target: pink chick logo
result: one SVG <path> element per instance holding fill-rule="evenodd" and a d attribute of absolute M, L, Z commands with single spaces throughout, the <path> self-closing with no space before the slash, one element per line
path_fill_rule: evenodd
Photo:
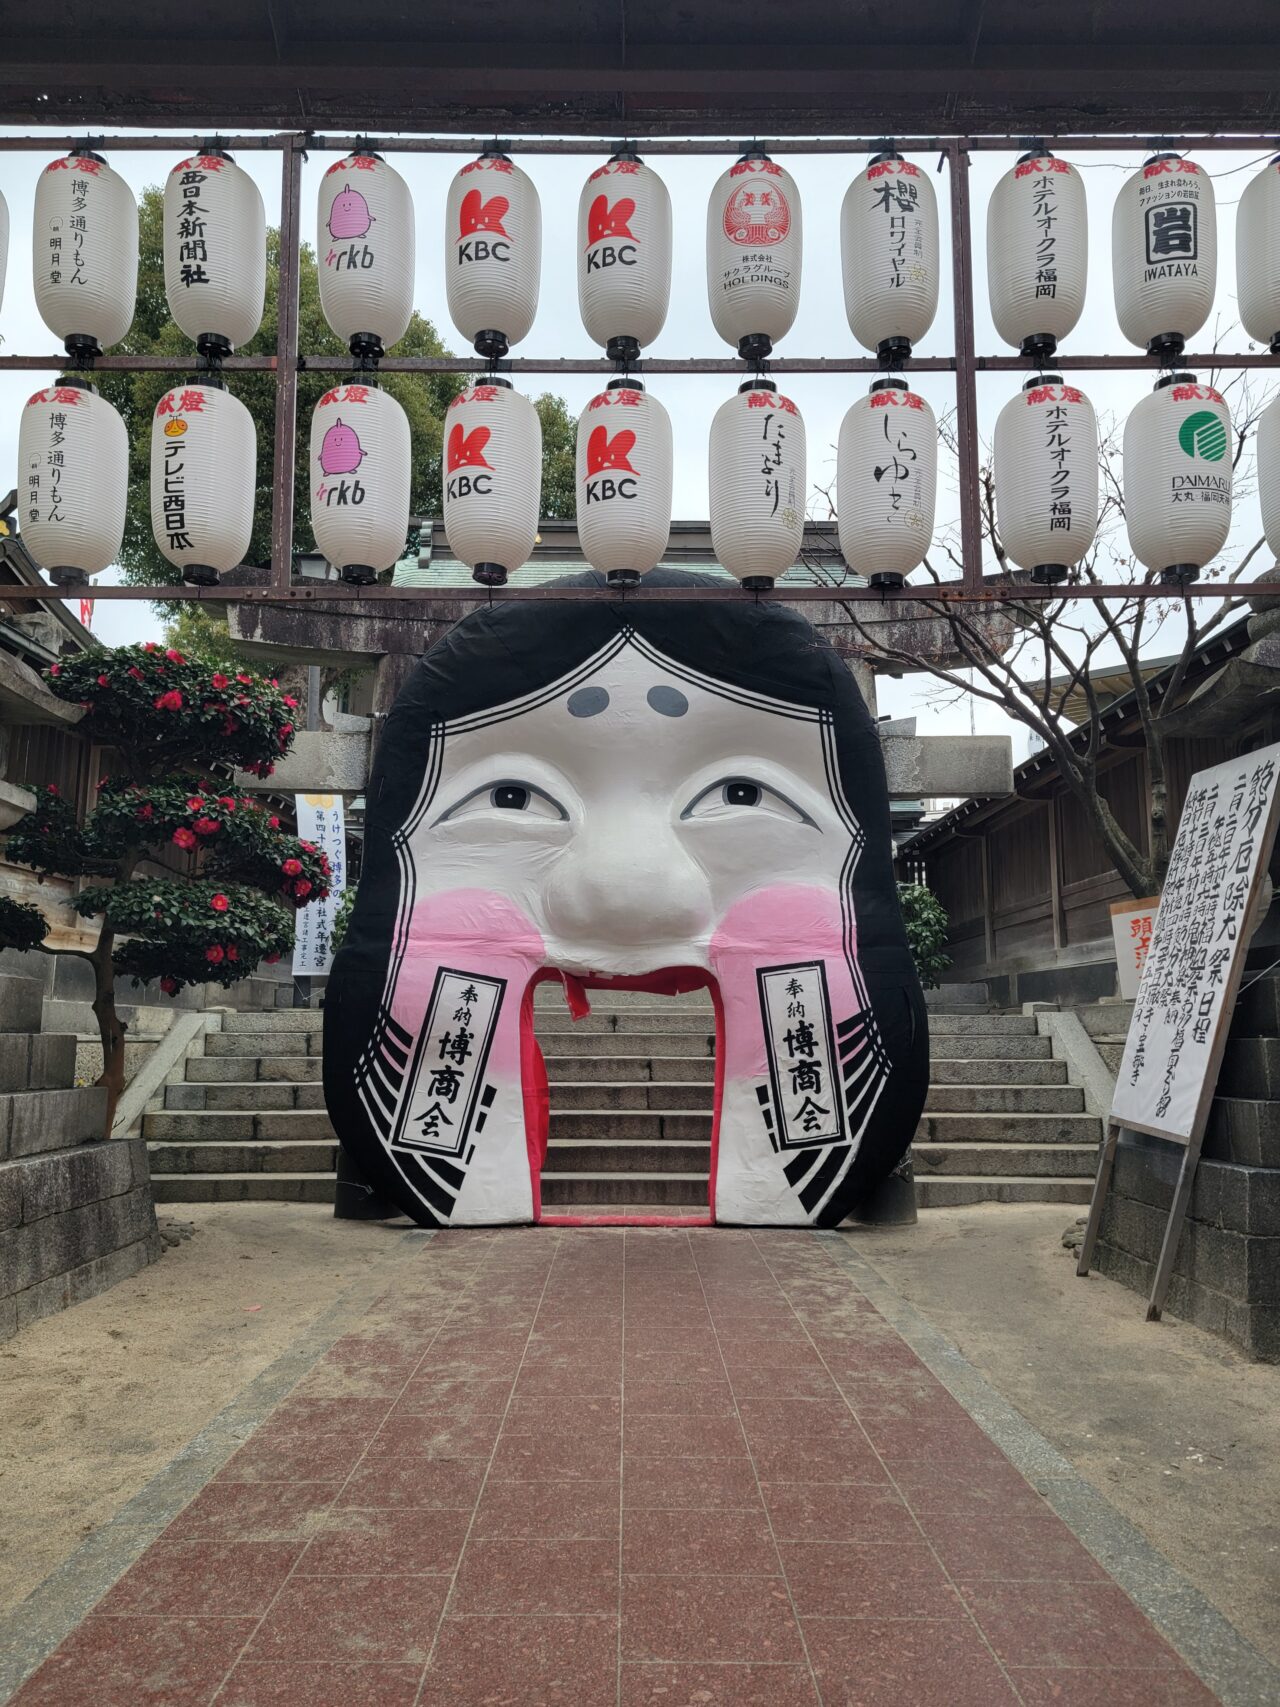
<path fill-rule="evenodd" d="M 320 451 L 320 463 L 325 475 L 341 475 L 355 472 L 366 454 L 354 429 L 342 422 L 340 418 L 325 432 Z"/>
<path fill-rule="evenodd" d="M 328 223 L 329 232 L 335 240 L 347 240 L 365 236 L 374 222 L 364 195 L 347 184 L 332 202 Z"/>

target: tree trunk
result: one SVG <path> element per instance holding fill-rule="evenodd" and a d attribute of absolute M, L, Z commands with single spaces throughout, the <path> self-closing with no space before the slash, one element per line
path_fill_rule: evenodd
<path fill-rule="evenodd" d="M 114 933 L 104 921 L 97 944 L 89 958 L 95 974 L 95 994 L 92 1006 L 98 1022 L 103 1058 L 103 1071 L 95 1083 L 107 1090 L 103 1138 L 110 1138 L 117 1105 L 125 1087 L 125 1024 L 119 1019 L 115 999 L 115 979 L 112 955 Z"/>

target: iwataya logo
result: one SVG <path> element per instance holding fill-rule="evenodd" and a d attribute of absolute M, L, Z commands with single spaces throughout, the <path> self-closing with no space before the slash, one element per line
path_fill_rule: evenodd
<path fill-rule="evenodd" d="M 1197 411 L 1184 419 L 1178 430 L 1178 443 L 1187 456 L 1209 462 L 1219 462 L 1225 457 L 1227 449 L 1227 434 L 1225 426 L 1219 416 L 1209 411 Z"/>

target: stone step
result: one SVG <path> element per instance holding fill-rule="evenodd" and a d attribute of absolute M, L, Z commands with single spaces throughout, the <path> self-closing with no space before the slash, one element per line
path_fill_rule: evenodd
<path fill-rule="evenodd" d="M 217 1111 L 273 1111 L 295 1109 L 316 1110 L 324 1108 L 323 1085 L 319 1083 L 273 1082 L 257 1080 L 242 1082 L 206 1083 L 186 1083 L 165 1086 L 163 1103 L 164 1109 L 178 1111 L 206 1110 Z"/>
<path fill-rule="evenodd" d="M 206 1034 L 205 1051 L 207 1057 L 216 1058 L 235 1056 L 249 1057 L 280 1056 L 286 1055 L 302 1057 L 314 1054 L 318 1058 L 323 1050 L 320 1033 L 295 1033 L 272 1035 L 268 1040 L 260 1031 L 247 1034 L 225 1031 Z"/>
<path fill-rule="evenodd" d="M 606 1056 L 545 1054 L 544 1065 L 550 1083 L 571 1082 L 580 1083 L 637 1082 L 670 1083 L 715 1082 L 715 1061 L 711 1056 L 614 1054 L 611 1050 Z"/>
<path fill-rule="evenodd" d="M 278 1036 L 319 1033 L 323 1030 L 324 1017 L 323 1010 L 311 1009 L 278 1009 L 267 1012 L 250 1012 L 228 1013 L 223 1018 L 223 1034 L 230 1035 L 271 1036 L 273 1040 Z"/>
<path fill-rule="evenodd" d="M 917 1206 L 922 1210 L 987 1203 L 1041 1203 L 1088 1204 L 1092 1189 L 1092 1180 L 1044 1177 L 967 1177 L 951 1176 L 916 1177 Z"/>
<path fill-rule="evenodd" d="M 932 1035 L 991 1036 L 1036 1035 L 1037 1028 L 1034 1016 L 1003 1012 L 991 1013 L 942 1012 L 929 1014 L 929 1027 Z"/>
<path fill-rule="evenodd" d="M 929 1089 L 925 1104 L 925 1112 L 941 1112 L 995 1114 L 1078 1113 L 1084 1110 L 1084 1096 L 1081 1087 L 1068 1085 L 1036 1086 L 982 1082 L 959 1085 L 934 1083 Z"/>
<path fill-rule="evenodd" d="M 990 1001 L 988 986 L 983 982 L 949 983 L 924 991 L 926 1005 L 932 1011 L 954 1011 L 958 1009 L 969 1011 L 976 1009 L 987 1010 L 994 1006 Z"/>
<path fill-rule="evenodd" d="M 282 1110 L 273 1112 L 149 1112 L 144 1116 L 143 1135 L 149 1142 L 174 1141 L 197 1143 L 255 1140 L 320 1140 L 337 1141 L 326 1113 L 320 1110 Z"/>
<path fill-rule="evenodd" d="M 1065 1061 L 1010 1059 L 975 1060 L 941 1059 L 934 1057 L 931 1063 L 931 1081 L 934 1086 L 985 1085 L 995 1082 L 1004 1085 L 1065 1085 L 1067 1081 L 1067 1067 Z"/>
<path fill-rule="evenodd" d="M 975 1177 L 1010 1175 L 1017 1177 L 1053 1176 L 1092 1179 L 1096 1168 L 1097 1148 L 1092 1145 L 1071 1145 L 1060 1143 L 933 1143 L 916 1141 L 912 1151 L 916 1175 L 953 1174 Z"/>
<path fill-rule="evenodd" d="M 31 1090 L 0 1094 L 0 1158 L 14 1159 L 69 1149 L 104 1139 L 106 1090 L 87 1087 Z"/>
<path fill-rule="evenodd" d="M 1034 1114 L 1030 1115 L 936 1113 L 923 1116 L 916 1130 L 914 1143 L 976 1143 L 1009 1144 L 1023 1142 L 1058 1144 L 1097 1145 L 1102 1139 L 1102 1124 L 1097 1116 L 1086 1114 Z"/>
<path fill-rule="evenodd" d="M 539 1038 L 558 1037 L 566 1033 L 586 1034 L 615 1033 L 622 1035 L 641 1033 L 674 1034 L 692 1032 L 715 1032 L 714 1014 L 710 1007 L 692 1008 L 647 1005 L 610 1012 L 593 1011 L 581 1019 L 575 1020 L 569 1013 L 537 1009 L 534 1029 Z"/>
<path fill-rule="evenodd" d="M 932 1060 L 1043 1060 L 1052 1058 L 1052 1042 L 1048 1036 L 1013 1034 L 977 1035 L 939 1034 L 931 1028 L 930 1047 Z"/>
<path fill-rule="evenodd" d="M 636 1206 L 707 1205 L 709 1189 L 707 1174 L 575 1172 L 543 1175 L 541 1197 L 544 1210 L 560 1205 L 572 1205 L 576 1208 L 595 1206 L 624 1210 Z"/>
<path fill-rule="evenodd" d="M 549 1142 L 542 1175 L 589 1172 L 623 1172 L 632 1174 L 675 1173 L 693 1173 L 705 1179 L 710 1171 L 710 1144 L 670 1142 L 646 1144 L 602 1138 L 597 1141 L 583 1140 Z"/>
<path fill-rule="evenodd" d="M 74 1034 L 52 1035 L 15 1030 L 0 1036 L 0 1094 L 65 1088 L 72 1085 L 75 1074 L 77 1039 Z"/>
<path fill-rule="evenodd" d="M 630 1032 L 618 1038 L 627 1054 L 645 1058 L 683 1056 L 706 1058 L 713 1056 L 715 1045 L 714 1029 L 704 1029 L 700 1031 L 662 1032 L 654 1031 Z M 538 1038 L 545 1057 L 588 1056 L 609 1057 L 614 1054 L 613 1041 L 615 1034 L 596 1031 L 568 1031 L 545 1035 L 539 1026 Z"/>
<path fill-rule="evenodd" d="M 713 1107 L 715 1085 L 710 1080 L 701 1083 L 607 1082 L 573 1082 L 558 1080 L 550 1085 L 551 1113 L 584 1109 L 611 1110 L 709 1110 Z"/>
<path fill-rule="evenodd" d="M 331 1173 L 310 1173 L 194 1174 L 159 1176 L 152 1172 L 152 1184 L 155 1201 L 159 1203 L 274 1201 L 332 1204 L 335 1193 L 335 1176 Z"/>
<path fill-rule="evenodd" d="M 213 1057 L 189 1057 L 186 1062 L 187 1083 L 206 1084 L 226 1082 L 289 1082 L 318 1084 L 322 1081 L 323 1060 L 320 1055 L 277 1055 L 261 1056 L 228 1055 Z"/>
<path fill-rule="evenodd" d="M 318 1173 L 332 1171 L 336 1166 L 336 1147 L 333 1143 L 272 1141 L 256 1142 L 232 1143 L 150 1143 L 148 1150 L 153 1175 L 201 1174 L 292 1173 Z"/>
<path fill-rule="evenodd" d="M 611 1139 L 630 1140 L 651 1143 L 666 1139 L 703 1143 L 710 1143 L 712 1111 L 631 1111 L 619 1113 L 608 1109 L 597 1108 L 566 1113 L 552 1112 L 549 1122 L 549 1139 L 597 1139 L 605 1134 Z"/>

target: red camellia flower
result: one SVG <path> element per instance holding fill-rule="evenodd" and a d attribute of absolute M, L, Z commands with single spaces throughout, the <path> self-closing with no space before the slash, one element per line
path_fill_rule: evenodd
<path fill-rule="evenodd" d="M 295 858 L 290 858 L 283 862 L 282 868 L 283 874 L 293 877 L 300 876 L 303 870 L 302 862 Z"/>
<path fill-rule="evenodd" d="M 236 803 L 233 797 L 218 797 L 218 803 L 228 811 L 234 811 Z"/>
<path fill-rule="evenodd" d="M 233 945 L 229 945 L 226 950 L 226 957 L 228 961 L 238 961 L 238 949 Z"/>
<path fill-rule="evenodd" d="M 293 885 L 295 896 L 304 897 L 310 893 L 312 888 L 312 883 L 308 880 L 302 877 Z"/>
<path fill-rule="evenodd" d="M 179 828 L 174 831 L 172 838 L 173 843 L 185 850 L 189 850 L 197 846 L 197 838 L 191 830 L 186 828 Z"/>
<path fill-rule="evenodd" d="M 165 976 L 160 981 L 160 987 L 163 992 L 170 996 L 177 995 L 180 986 L 178 982 L 174 977 Z"/>
<path fill-rule="evenodd" d="M 224 691 L 229 685 L 229 678 L 221 672 L 212 674 L 211 683 L 214 689 L 218 691 Z"/>
<path fill-rule="evenodd" d="M 137 810 L 136 815 L 140 820 L 148 821 L 152 819 L 154 815 L 152 806 L 149 804 L 145 804 Z"/>
<path fill-rule="evenodd" d="M 132 666 L 127 672 L 129 676 L 137 680 L 143 680 L 144 678 L 142 670 L 136 666 Z"/>
<path fill-rule="evenodd" d="M 203 816 L 196 819 L 194 827 L 197 834 L 201 836 L 208 836 L 219 833 L 221 826 L 216 820 Z"/>
<path fill-rule="evenodd" d="M 297 708 L 299 703 L 296 698 L 289 696 L 283 696 L 283 704 L 288 708 L 292 710 Z"/>
<path fill-rule="evenodd" d="M 277 964 L 282 957 L 279 952 L 274 952 L 264 957 L 265 963 L 270 964 Z"/>
<path fill-rule="evenodd" d="M 100 674 L 97 678 L 97 684 L 101 687 L 105 687 L 109 686 L 109 680 L 108 676 L 104 674 Z"/>
<path fill-rule="evenodd" d="M 185 664 L 186 660 L 183 654 L 171 648 L 166 650 L 165 656 L 171 662 L 175 664 Z"/>
<path fill-rule="evenodd" d="M 210 904 L 213 910 L 220 912 L 226 912 L 229 908 L 230 903 L 228 898 L 225 894 L 217 893 L 211 897 Z"/>
<path fill-rule="evenodd" d="M 54 797 L 58 797 L 60 795 L 60 791 L 57 786 L 53 784 L 50 784 L 46 786 L 48 794 Z"/>
<path fill-rule="evenodd" d="M 60 664 L 53 664 L 47 673 L 52 677 L 56 677 L 60 676 L 62 672 L 62 668 Z"/>
<path fill-rule="evenodd" d="M 215 944 L 207 948 L 205 956 L 206 960 L 215 964 L 222 962 L 225 957 L 225 951 L 223 947 Z"/>
<path fill-rule="evenodd" d="M 251 675 L 241 673 L 237 673 L 235 680 L 241 684 L 252 685 L 253 679 Z"/>
<path fill-rule="evenodd" d="M 280 828 L 280 821 L 278 816 L 271 815 L 268 821 L 270 829 L 277 830 Z"/>
<path fill-rule="evenodd" d="M 176 690 L 171 690 L 159 696 L 154 702 L 157 709 L 162 709 L 176 711 L 182 709 L 183 701 L 181 693 Z"/>
<path fill-rule="evenodd" d="M 143 646 L 143 650 L 148 653 L 153 653 L 159 649 L 157 643 L 153 642 L 146 642 Z"/>

